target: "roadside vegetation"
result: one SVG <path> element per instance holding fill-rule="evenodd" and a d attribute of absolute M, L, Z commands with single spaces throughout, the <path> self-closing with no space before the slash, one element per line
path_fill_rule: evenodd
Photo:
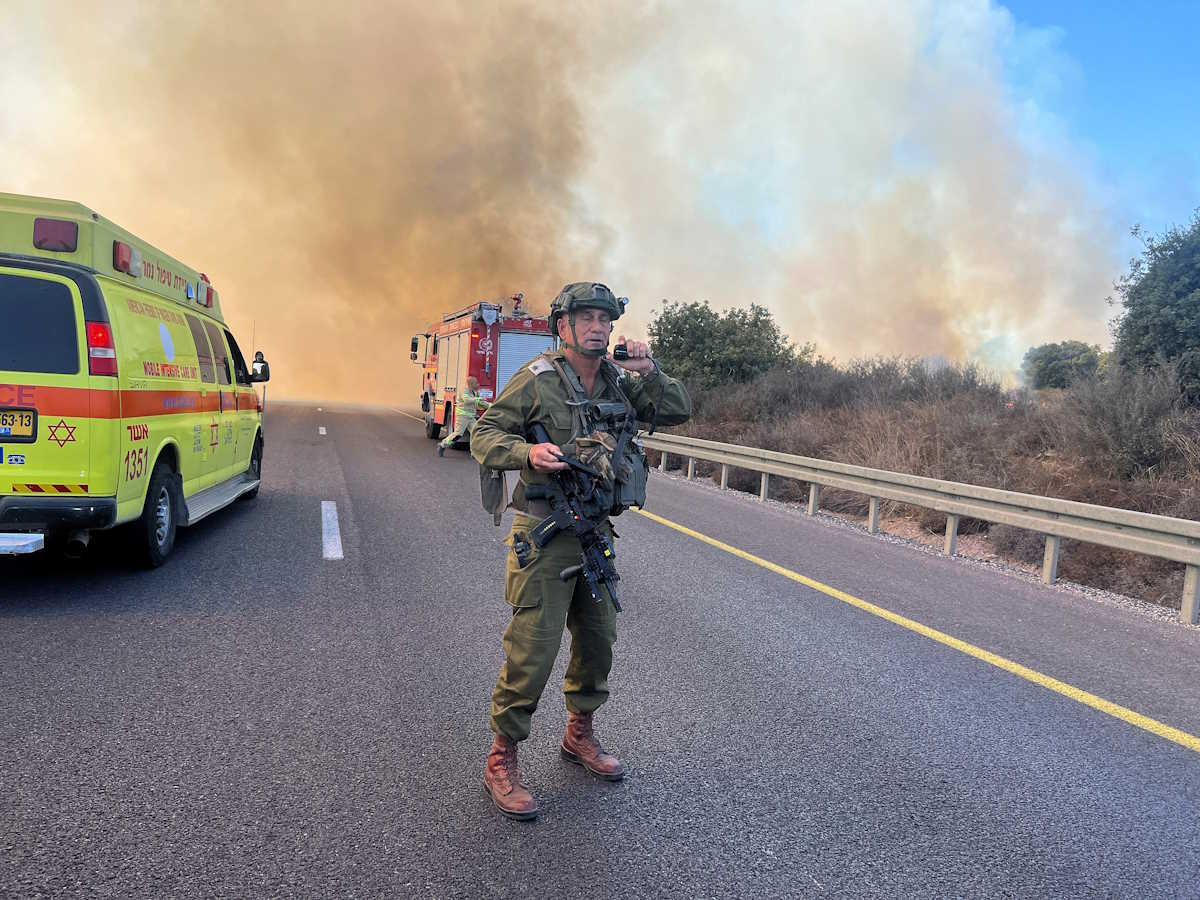
<path fill-rule="evenodd" d="M 1114 347 L 1111 352 L 1073 340 L 1032 348 L 1025 358 L 1026 388 L 1005 391 L 996 377 L 974 366 L 896 357 L 837 363 L 820 357 L 812 345 L 792 346 L 763 307 L 717 313 L 704 303 L 667 303 L 650 326 L 651 338 L 665 369 L 686 379 L 696 404 L 696 417 L 678 433 L 877 468 L 1190 519 L 1200 518 L 1200 213 L 1188 228 L 1144 239 L 1145 251 L 1115 288 L 1122 312 L 1113 323 Z M 1064 540 L 1059 570 L 1062 578 L 1177 608 L 1182 590 L 1183 566 L 1171 562 Z M 1011 527 L 964 519 L 959 533 L 982 535 L 998 558 L 1033 564 L 1042 561 L 1043 536 Z M 945 515 L 886 502 L 883 508 L 885 531 L 905 525 L 933 533 L 945 532 Z M 822 493 L 823 510 L 865 517 L 869 497 L 827 490 Z M 773 499 L 806 500 L 807 485 L 776 478 L 770 482 Z M 757 473 L 730 470 L 730 488 L 758 492 Z M 719 467 L 697 461 L 697 476 L 719 478 Z"/>

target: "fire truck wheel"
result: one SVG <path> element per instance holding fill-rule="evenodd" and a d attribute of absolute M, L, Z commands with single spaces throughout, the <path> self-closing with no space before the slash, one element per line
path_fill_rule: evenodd
<path fill-rule="evenodd" d="M 437 424 L 433 421 L 432 416 L 428 416 L 425 421 L 425 431 L 427 438 L 435 440 L 440 437 L 441 429 L 442 426 Z"/>

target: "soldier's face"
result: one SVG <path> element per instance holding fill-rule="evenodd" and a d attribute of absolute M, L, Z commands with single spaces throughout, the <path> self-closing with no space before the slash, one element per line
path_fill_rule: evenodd
<path fill-rule="evenodd" d="M 607 348 L 612 329 L 611 317 L 607 311 L 594 308 L 584 308 L 574 313 L 574 325 L 576 337 L 582 347 L 589 349 L 602 349 Z M 568 344 L 572 340 L 570 332 L 571 325 L 569 319 L 563 318 L 558 323 L 560 337 Z"/>

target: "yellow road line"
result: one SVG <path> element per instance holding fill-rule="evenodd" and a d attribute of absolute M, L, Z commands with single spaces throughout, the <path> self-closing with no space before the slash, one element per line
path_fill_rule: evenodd
<path fill-rule="evenodd" d="M 425 422 L 425 419 L 397 408 L 392 408 L 393 411 L 423 423 Z"/>
<path fill-rule="evenodd" d="M 933 640 L 1132 725 L 1200 753 L 1200 738 L 1165 724 L 1066 683 L 837 589 L 652 513 L 635 509 L 644 517 L 799 583 L 819 592 Z"/>

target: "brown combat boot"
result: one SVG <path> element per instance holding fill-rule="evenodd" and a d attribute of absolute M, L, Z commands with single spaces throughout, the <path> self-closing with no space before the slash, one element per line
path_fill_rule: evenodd
<path fill-rule="evenodd" d="M 507 817 L 519 820 L 528 820 L 536 817 L 538 809 L 536 801 L 528 790 L 521 784 L 517 755 L 517 742 L 503 735 L 496 735 L 489 752 L 485 772 L 485 787 L 499 810 Z"/>
<path fill-rule="evenodd" d="M 592 713 L 577 713 L 569 710 L 569 720 L 561 747 L 561 754 L 566 760 L 582 766 L 598 778 L 610 781 L 622 780 L 624 774 L 623 766 L 616 757 L 604 751 L 593 735 Z"/>

